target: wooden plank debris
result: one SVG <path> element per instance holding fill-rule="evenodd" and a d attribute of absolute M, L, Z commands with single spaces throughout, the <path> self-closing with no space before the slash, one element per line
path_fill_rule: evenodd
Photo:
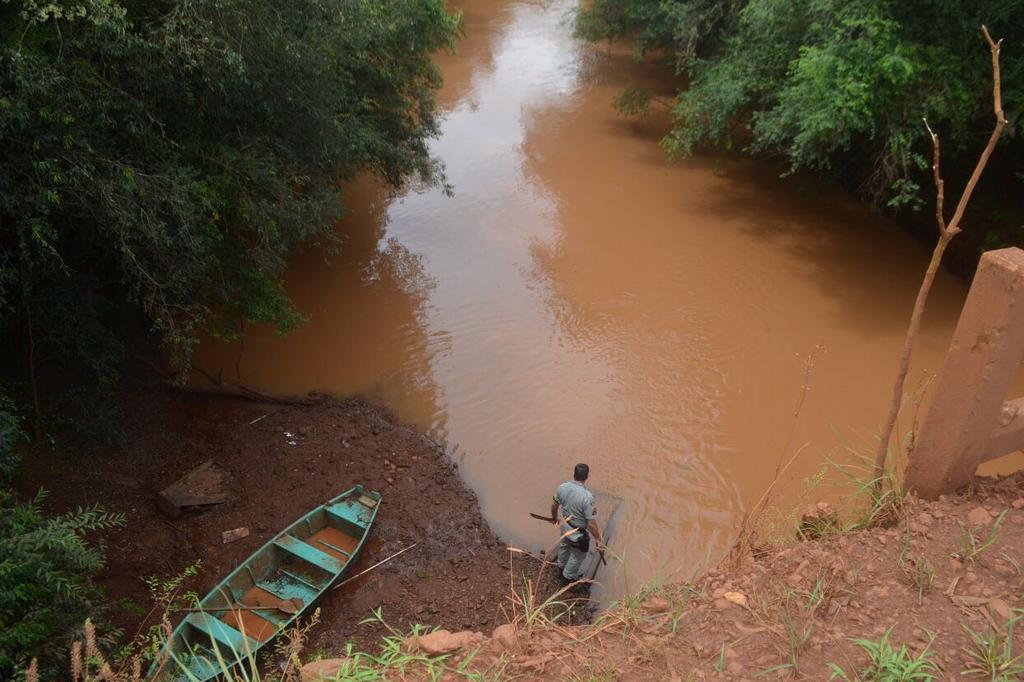
<path fill-rule="evenodd" d="M 223 471 L 214 465 L 213 460 L 208 460 L 191 471 L 158 493 L 158 504 L 161 511 L 171 519 L 177 519 L 184 511 L 204 509 L 223 503 L 228 499 L 225 490 L 225 477 Z"/>
<path fill-rule="evenodd" d="M 223 531 L 222 534 L 222 541 L 224 545 L 234 541 L 250 536 L 250 529 L 247 527 L 240 527 L 231 530 Z"/>

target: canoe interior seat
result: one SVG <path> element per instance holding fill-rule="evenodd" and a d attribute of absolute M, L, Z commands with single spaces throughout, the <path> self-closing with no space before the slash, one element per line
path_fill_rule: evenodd
<path fill-rule="evenodd" d="M 259 645 L 253 638 L 247 637 L 230 625 L 221 621 L 206 613 L 196 613 L 189 616 L 188 621 L 190 625 L 212 642 L 210 646 L 212 651 L 214 642 L 224 659 L 230 659 L 234 651 L 236 657 L 241 658 L 256 650 Z"/>
<path fill-rule="evenodd" d="M 295 598 L 301 599 L 304 605 L 309 605 L 315 600 L 319 593 L 319 589 L 315 589 L 306 583 L 280 570 L 276 570 L 269 576 L 263 579 L 258 583 L 257 587 L 280 600 L 285 600 Z"/>
<path fill-rule="evenodd" d="M 247 590 L 239 599 L 238 604 L 248 606 L 273 606 L 275 607 L 281 603 L 282 599 L 258 585 Z M 269 621 L 277 625 L 283 625 L 292 619 L 292 615 L 280 610 L 268 610 L 264 611 L 259 611 L 253 612 L 259 615 L 263 619 Z"/>
<path fill-rule="evenodd" d="M 318 586 L 325 578 L 328 582 L 342 570 L 343 563 L 333 556 L 296 537 L 287 534 L 283 534 L 274 540 L 274 545 L 285 552 L 315 567 L 328 574 L 327 576 L 311 576 L 305 573 L 302 578 L 313 578 L 313 584 Z"/>
<path fill-rule="evenodd" d="M 254 611 L 230 610 L 224 611 L 220 616 L 221 621 L 233 627 L 246 635 L 259 641 L 264 642 L 274 635 L 291 618 L 290 614 L 274 609 L 282 600 L 258 586 L 249 589 L 238 601 L 239 606 L 270 606 L 267 610 Z"/>
<path fill-rule="evenodd" d="M 331 555 L 343 563 L 347 562 L 359 543 L 359 539 L 331 526 L 326 526 L 312 535 L 307 541 L 311 545 Z"/>
<path fill-rule="evenodd" d="M 249 637 L 261 643 L 266 641 L 272 637 L 278 629 L 275 624 L 261 617 L 262 612 L 231 610 L 220 617 L 220 621 L 242 632 Z"/>
<path fill-rule="evenodd" d="M 339 520 L 342 528 L 349 524 L 354 526 L 353 531 L 362 531 L 368 526 L 373 516 L 373 510 L 355 502 L 344 500 L 342 501 L 325 507 L 326 512 Z M 363 533 L 359 532 L 357 534 L 361 535 Z"/>
<path fill-rule="evenodd" d="M 189 652 L 180 656 L 180 665 L 187 669 L 187 673 L 174 679 L 198 679 L 203 680 L 212 678 L 218 673 L 220 667 L 217 661 L 216 655 L 212 650 L 197 643 L 191 643 Z M 164 665 L 165 670 L 175 670 L 179 664 L 168 660 Z M 162 681 L 166 676 L 161 676 Z"/>

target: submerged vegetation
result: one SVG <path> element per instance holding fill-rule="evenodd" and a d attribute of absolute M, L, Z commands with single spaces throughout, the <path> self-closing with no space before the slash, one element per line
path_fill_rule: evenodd
<path fill-rule="evenodd" d="M 943 137 L 944 167 L 966 175 L 991 129 L 992 105 L 991 89 L 978 86 L 991 80 L 991 68 L 980 27 L 984 24 L 1009 47 L 1003 63 L 1004 106 L 1010 123 L 993 181 L 1020 190 L 1024 177 L 1024 147 L 1013 129 L 1024 103 L 1024 2 L 941 0 L 927 3 L 886 0 L 595 0 L 577 18 L 577 33 L 590 40 L 632 38 L 638 52 L 667 56 L 686 82 L 672 105 L 673 128 L 661 143 L 671 154 L 688 155 L 700 149 L 736 150 L 755 155 L 785 157 L 789 170 L 808 169 L 833 175 L 879 206 L 920 208 L 930 203 L 931 142 L 922 117 Z M 633 89 L 620 100 L 623 109 L 636 112 L 651 100 Z M 1022 241 L 1018 233 L 1009 240 Z"/>

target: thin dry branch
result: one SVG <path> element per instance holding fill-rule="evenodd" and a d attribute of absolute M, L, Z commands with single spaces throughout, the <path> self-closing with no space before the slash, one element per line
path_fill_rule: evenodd
<path fill-rule="evenodd" d="M 991 135 L 966 185 L 948 226 L 943 220 L 944 183 L 940 174 L 939 157 L 940 149 L 938 136 L 928 128 L 933 142 L 935 158 L 933 169 L 937 192 L 937 217 L 940 235 L 918 292 L 903 346 L 896 378 L 893 386 L 889 412 L 879 438 L 874 467 L 874 480 L 881 481 L 885 469 L 889 445 L 902 402 L 904 385 L 909 368 L 913 346 L 917 336 L 928 296 L 943 255 L 949 243 L 961 230 L 960 223 L 969 201 L 1007 122 L 1002 109 L 1000 64 L 999 60 L 1002 40 L 993 41 L 986 26 L 982 26 L 982 31 L 990 48 L 993 76 L 993 106 L 996 122 Z"/>
<path fill-rule="evenodd" d="M 740 529 L 728 555 L 737 561 L 746 551 L 753 535 L 753 528 L 761 511 L 767 507 L 774 489 L 782 475 L 810 443 L 806 443 L 798 449 L 783 466 L 785 454 L 789 451 L 806 397 L 811 387 L 811 374 L 818 357 L 825 352 L 825 346 L 819 342 L 808 356 L 802 357 L 803 373 L 803 380 L 800 393 L 794 408 L 788 433 L 780 451 L 773 477 L 760 499 L 745 513 L 740 523 Z"/>
<path fill-rule="evenodd" d="M 944 181 L 941 176 L 940 167 L 941 154 L 940 151 L 940 141 L 938 135 L 933 131 L 928 123 L 927 118 L 924 118 L 924 123 L 933 143 L 934 156 L 932 169 L 937 192 L 936 201 L 936 216 L 937 224 L 940 236 L 944 234 L 946 230 L 944 214 Z"/>

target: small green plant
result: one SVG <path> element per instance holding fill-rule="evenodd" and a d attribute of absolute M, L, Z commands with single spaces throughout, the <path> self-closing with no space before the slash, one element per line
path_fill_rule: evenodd
<path fill-rule="evenodd" d="M 805 609 L 811 616 L 824 603 L 828 600 L 832 593 L 832 576 L 829 567 L 823 567 L 810 591 L 805 592 L 807 600 L 805 605 Z"/>
<path fill-rule="evenodd" d="M 928 593 L 933 587 L 935 579 L 935 570 L 927 558 L 910 554 L 910 528 L 908 524 L 905 529 L 903 549 L 897 563 L 897 567 L 903 579 L 912 587 L 916 589 L 918 596 L 918 604 L 922 603 L 924 594 Z"/>
<path fill-rule="evenodd" d="M 787 608 L 783 608 L 780 612 L 780 621 L 784 629 L 789 662 L 795 671 L 799 666 L 799 655 L 801 651 L 813 632 L 814 626 L 813 620 L 793 613 Z"/>
<path fill-rule="evenodd" d="M 903 555 L 898 563 L 898 567 L 904 580 L 917 591 L 918 599 L 918 605 L 922 603 L 924 595 L 932 589 L 935 579 L 935 571 L 931 564 L 926 558 L 909 555 Z"/>
<path fill-rule="evenodd" d="M 951 555 L 967 563 L 972 563 L 986 550 L 997 542 L 999 529 L 1008 511 L 1004 510 L 992 525 L 984 536 L 979 536 L 974 528 L 959 522 L 961 533 L 958 539 L 958 549 Z"/>
<path fill-rule="evenodd" d="M 512 593 L 512 602 L 516 620 L 527 630 L 556 622 L 568 614 L 571 610 L 571 605 L 568 601 L 560 599 L 574 584 L 566 585 L 556 592 L 543 599 L 539 597 L 535 581 L 524 578 L 520 589 Z"/>
<path fill-rule="evenodd" d="M 713 667 L 716 673 L 721 674 L 723 673 L 725 666 L 725 656 L 726 646 L 724 642 L 720 647 L 719 655 L 717 656 Z"/>
<path fill-rule="evenodd" d="M 165 610 L 172 610 L 191 607 L 197 605 L 199 601 L 199 595 L 194 591 L 183 591 L 184 586 L 199 573 L 202 563 L 198 560 L 186 566 L 178 573 L 170 577 L 148 576 L 144 578 L 151 598 L 156 608 L 161 608 Z"/>
<path fill-rule="evenodd" d="M 773 591 L 765 595 L 753 595 L 750 612 L 775 637 L 775 645 L 780 655 L 786 662 L 767 671 L 761 671 L 762 675 L 788 669 L 795 672 L 799 667 L 799 656 L 804 646 L 810 638 L 814 629 L 814 613 L 817 607 L 812 604 L 816 598 L 811 595 L 818 590 L 813 588 L 810 592 L 802 592 L 786 588 L 781 591 Z"/>
<path fill-rule="evenodd" d="M 676 583 L 667 583 L 656 577 L 647 583 L 639 590 L 627 595 L 599 614 L 593 624 L 599 630 L 605 626 L 613 623 L 620 627 L 623 637 L 628 637 L 635 629 L 667 618 L 670 634 L 676 634 L 691 601 L 705 594 L 706 584 L 701 582 L 700 587 L 695 586 L 693 580 Z"/>
<path fill-rule="evenodd" d="M 580 671 L 571 675 L 568 679 L 571 682 L 613 682 L 619 678 L 619 674 L 615 667 L 610 664 L 597 662 L 588 659 L 582 666 Z"/>
<path fill-rule="evenodd" d="M 964 671 L 965 675 L 981 677 L 997 682 L 1007 682 L 1024 678 L 1024 652 L 1014 653 L 1014 632 L 1016 624 L 1024 617 L 1024 610 L 1013 608 L 1004 626 L 991 628 L 985 633 L 979 633 L 965 624 L 961 625 L 970 638 L 973 646 L 964 649 L 969 662 Z"/>
<path fill-rule="evenodd" d="M 774 621 L 770 628 L 779 634 L 783 646 L 780 653 L 788 659 L 786 663 L 763 673 L 776 672 L 786 669 L 799 670 L 799 655 L 815 630 L 815 616 L 819 609 L 828 603 L 834 593 L 834 587 L 830 570 L 823 566 L 810 590 L 799 590 L 785 589 L 779 594 L 774 606 L 769 608 L 768 613 L 775 612 Z"/>
<path fill-rule="evenodd" d="M 1024 568 L 1021 564 L 1005 551 L 1001 551 L 1000 554 L 1001 558 L 1014 570 L 1017 580 L 1017 592 L 1024 592 Z"/>
<path fill-rule="evenodd" d="M 693 587 L 692 583 L 686 583 L 669 592 L 670 614 L 671 618 L 670 625 L 670 632 L 674 635 L 678 631 L 679 623 L 687 612 L 687 607 L 689 603 L 695 595 L 699 596 L 703 594 L 703 588 L 699 591 Z"/>
<path fill-rule="evenodd" d="M 844 448 L 849 455 L 849 462 L 837 462 L 830 459 L 829 465 L 844 478 L 850 492 L 845 495 L 850 503 L 842 505 L 844 509 L 849 509 L 853 516 L 841 530 L 851 532 L 873 527 L 885 527 L 893 525 L 903 515 L 907 494 L 903 489 L 898 472 L 902 470 L 903 462 L 898 456 L 889 457 L 889 466 L 881 475 L 874 475 L 872 462 L 870 458 L 850 445 Z"/>
<path fill-rule="evenodd" d="M 851 675 L 836 663 L 829 663 L 830 680 L 868 681 L 875 682 L 902 682 L 927 681 L 935 679 L 941 672 L 937 665 L 931 660 L 934 655 L 930 648 L 931 640 L 920 654 L 914 656 L 904 644 L 895 649 L 890 640 L 892 627 L 891 625 L 877 642 L 864 639 L 852 639 L 853 643 L 865 651 L 869 659 L 868 666 Z"/>

